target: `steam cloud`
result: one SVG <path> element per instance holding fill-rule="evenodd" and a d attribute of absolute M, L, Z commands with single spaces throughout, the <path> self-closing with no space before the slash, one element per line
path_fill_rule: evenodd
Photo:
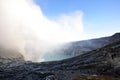
<path fill-rule="evenodd" d="M 43 54 L 57 46 L 59 44 L 66 42 L 78 40 L 83 38 L 82 33 L 83 35 L 83 27 L 82 18 L 83 14 L 82 11 L 77 11 L 67 14 L 60 14 L 60 16 L 56 17 L 56 19 L 55 20 L 51 20 L 46 17 L 42 12 L 40 8 L 40 6 L 36 5 L 33 0 L 0 0 L 0 46 L 2 46 L 8 48 L 12 48 L 17 50 L 21 52 L 24 56 L 26 60 L 39 61 L 43 60 L 42 56 L 46 54 Z"/>

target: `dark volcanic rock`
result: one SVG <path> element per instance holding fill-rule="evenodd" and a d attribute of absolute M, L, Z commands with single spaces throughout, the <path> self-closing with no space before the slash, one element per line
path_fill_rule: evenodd
<path fill-rule="evenodd" d="M 3 80 L 119 80 L 120 76 L 120 40 L 116 42 L 114 42 L 99 49 L 94 50 L 83 54 L 75 57 L 59 61 L 45 62 L 39 63 L 27 62 L 23 61 L 11 62 L 0 66 L 0 79 Z"/>
<path fill-rule="evenodd" d="M 2 55 L 0 59 L 3 60 L 3 58 L 6 59 L 2 62 L 1 60 L 0 71 L 0 80 L 120 80 L 120 45 L 119 32 L 111 37 L 104 38 L 91 40 L 92 41 L 100 47 L 96 49 L 95 45 L 92 45 L 92 46 L 85 41 L 81 42 L 76 42 L 71 44 L 75 44 L 70 48 L 71 53 L 73 52 L 71 51 L 76 51 L 76 53 L 80 51 L 81 49 L 79 48 L 86 49 L 90 49 L 90 52 L 89 50 L 87 51 L 83 50 L 83 52 L 87 52 L 85 53 L 75 57 L 59 61 L 44 62 L 40 63 L 30 62 L 24 61 L 23 57 L 22 55 L 18 53 L 17 56 L 11 56 L 13 55 L 8 56 L 1 53 L 9 54 L 3 49 L 0 49 L 1 55 Z M 11 52 L 9 51 L 11 54 L 15 54 L 17 52 L 12 50 Z M 83 45 L 84 43 L 84 46 L 81 47 L 81 43 Z M 7 60 L 6 64 L 5 61 L 5 60 Z M 5 64 L 2 63 L 4 62 Z"/>

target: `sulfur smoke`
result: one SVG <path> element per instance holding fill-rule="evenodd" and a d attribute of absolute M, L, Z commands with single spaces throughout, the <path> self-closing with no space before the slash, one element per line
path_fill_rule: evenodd
<path fill-rule="evenodd" d="M 63 13 L 58 16 L 53 20 L 49 19 L 43 14 L 41 9 L 40 6 L 36 5 L 33 0 L 0 0 L 0 46 L 11 49 L 15 49 L 22 53 L 24 56 L 26 60 L 39 61 L 43 60 L 42 56 L 45 55 L 46 52 L 48 52 L 53 49 L 58 45 L 66 42 L 78 40 L 83 38 L 83 25 L 82 18 L 83 14 L 82 11 L 75 11 L 68 14 L 65 14 Z"/>

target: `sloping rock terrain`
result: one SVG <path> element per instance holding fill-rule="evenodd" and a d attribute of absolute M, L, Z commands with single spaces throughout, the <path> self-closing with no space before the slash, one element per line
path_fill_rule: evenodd
<path fill-rule="evenodd" d="M 15 49 L 11 49 L 5 48 L 1 46 L 0 47 L 0 65 L 4 64 L 15 61 L 24 61 L 24 58 L 22 54 L 16 50 Z"/>
<path fill-rule="evenodd" d="M 9 62 L 5 64 L 0 65 L 0 80 L 120 80 L 120 38 L 119 40 L 115 40 L 115 41 L 101 48 L 90 51 L 75 57 L 59 61 L 44 62 L 40 63 L 31 62 L 23 61 L 22 60 Z"/>
<path fill-rule="evenodd" d="M 101 48 L 104 46 L 117 41 L 120 40 L 120 33 L 117 33 L 111 36 L 101 38 L 86 40 L 80 41 L 68 43 L 62 46 L 62 48 L 58 51 L 62 51 L 60 52 L 62 53 L 75 56 L 88 52 L 96 49 Z"/>

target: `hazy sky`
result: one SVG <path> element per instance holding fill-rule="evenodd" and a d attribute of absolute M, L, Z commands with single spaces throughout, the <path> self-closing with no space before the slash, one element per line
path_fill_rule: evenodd
<path fill-rule="evenodd" d="M 83 14 L 83 22 L 84 32 L 87 36 L 87 38 L 99 37 L 104 36 L 111 35 L 116 32 L 119 32 L 120 30 L 120 0 L 35 0 L 36 4 L 38 4 L 40 7 L 44 15 L 48 17 L 49 19 L 53 19 L 62 14 L 67 14 L 77 11 L 81 11 Z"/>

